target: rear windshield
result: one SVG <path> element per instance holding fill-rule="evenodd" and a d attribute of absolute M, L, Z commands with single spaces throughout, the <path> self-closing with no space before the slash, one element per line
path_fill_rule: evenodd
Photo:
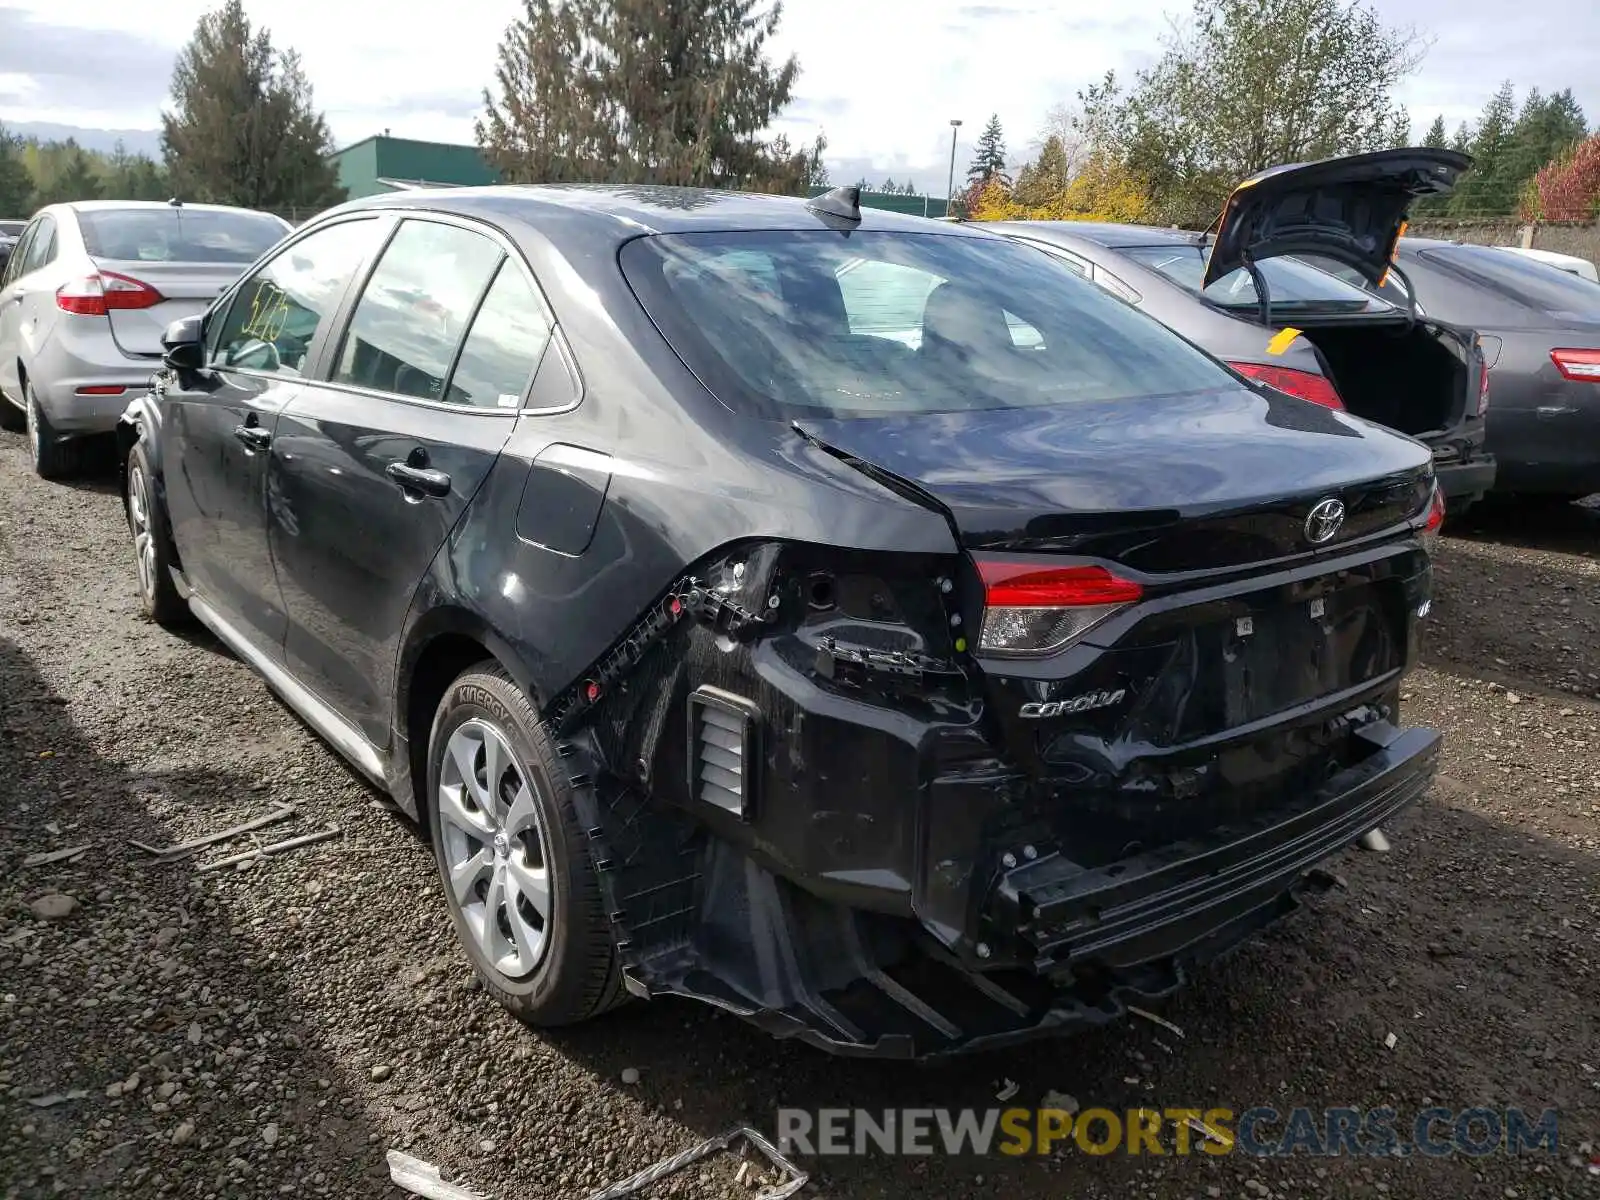
<path fill-rule="evenodd" d="M 1256 264 L 1266 281 L 1273 310 L 1355 313 L 1388 311 L 1390 306 L 1361 289 L 1294 258 L 1272 257 Z M 1215 281 L 1201 293 L 1200 285 L 1209 250 L 1199 245 L 1126 246 L 1119 252 L 1164 275 L 1192 293 L 1203 294 L 1206 300 L 1223 308 L 1258 308 L 1259 300 L 1252 276 L 1240 268 Z"/>
<path fill-rule="evenodd" d="M 1421 250 L 1421 258 L 1438 263 L 1473 281 L 1491 288 L 1527 306 L 1560 316 L 1591 320 L 1600 319 L 1600 285 L 1545 263 L 1491 247 L 1464 245 L 1452 245 Z"/>
<path fill-rule="evenodd" d="M 253 261 L 284 236 L 288 229 L 279 219 L 263 213 L 172 208 L 156 209 L 104 209 L 81 211 L 77 214 L 87 251 L 92 257 L 127 261 L 246 264 Z"/>
<path fill-rule="evenodd" d="M 1235 382 L 1218 364 L 1154 321 L 1033 249 L 1007 242 L 956 235 L 811 231 L 649 235 L 624 246 L 620 265 L 650 316 L 692 371 L 730 408 L 766 417 L 857 416 L 1032 407 L 1074 402 L 1118 400 L 1234 386 Z"/>

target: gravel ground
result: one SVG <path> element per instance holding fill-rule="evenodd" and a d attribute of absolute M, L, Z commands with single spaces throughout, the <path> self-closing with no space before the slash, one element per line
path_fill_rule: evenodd
<path fill-rule="evenodd" d="M 1185 1037 L 1146 1021 L 933 1069 L 832 1060 L 684 1002 L 637 1005 L 588 1028 L 541 1037 L 516 1024 L 475 988 L 453 944 L 427 849 L 418 836 L 207 635 L 180 638 L 143 623 L 134 609 L 132 559 L 114 489 L 104 478 L 65 488 L 32 477 L 18 437 L 0 435 L 0 1002 L 0 1193 L 9 1198 L 122 1191 L 152 1197 L 391 1196 L 383 1152 L 402 1147 L 500 1199 L 579 1196 L 740 1121 L 774 1132 L 776 1107 L 991 1106 L 1001 1079 L 1015 1080 L 1019 1105 L 1057 1089 L 1093 1106 L 1394 1105 L 1559 1107 L 1562 1143 L 1558 1156 L 1416 1159 L 1089 1158 L 1076 1150 L 1044 1159 L 813 1159 L 812 1197 L 1598 1196 L 1600 1181 L 1583 1166 L 1600 1131 L 1600 510 L 1488 520 L 1445 543 L 1426 663 L 1408 685 L 1409 716 L 1447 733 L 1445 774 L 1429 799 L 1392 830 L 1393 853 L 1340 856 L 1341 886 L 1203 976 L 1163 1011 Z M 198 873 L 195 866 L 252 844 L 247 836 L 181 863 L 154 863 L 129 840 L 164 846 L 265 814 L 282 802 L 296 815 L 255 835 L 264 842 L 338 826 L 342 838 L 244 868 Z M 755 1195 L 725 1160 L 691 1170 L 663 1196 Z M 85 845 L 79 859 L 25 866 L 26 856 Z"/>

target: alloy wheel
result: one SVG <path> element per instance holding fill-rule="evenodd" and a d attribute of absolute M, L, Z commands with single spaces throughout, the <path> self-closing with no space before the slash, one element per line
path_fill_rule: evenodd
<path fill-rule="evenodd" d="M 147 599 L 153 597 L 157 571 L 155 543 L 153 533 L 147 483 L 142 468 L 131 464 L 128 479 L 128 512 L 133 534 L 140 592 Z"/>
<path fill-rule="evenodd" d="M 555 915 L 548 838 L 534 786 L 515 755 L 504 732 L 488 721 L 472 718 L 452 732 L 446 744 L 436 797 L 450 900 L 460 912 L 486 963 L 503 976 L 520 979 L 532 973 L 545 954 Z"/>

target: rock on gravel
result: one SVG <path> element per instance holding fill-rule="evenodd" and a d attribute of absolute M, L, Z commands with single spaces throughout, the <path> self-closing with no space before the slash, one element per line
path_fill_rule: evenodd
<path fill-rule="evenodd" d="M 34 915 L 42 920 L 56 921 L 66 918 L 79 908 L 79 903 L 75 897 L 66 894 L 52 893 L 38 898 L 31 902 L 29 906 Z"/>

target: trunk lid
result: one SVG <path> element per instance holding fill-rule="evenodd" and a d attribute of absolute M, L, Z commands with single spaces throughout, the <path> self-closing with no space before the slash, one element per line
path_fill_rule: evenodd
<path fill-rule="evenodd" d="M 159 357 L 162 351 L 160 336 L 173 321 L 202 312 L 235 280 L 247 264 L 225 263 L 174 263 L 103 259 L 93 259 L 97 268 L 146 285 L 156 290 L 163 298 L 151 307 L 135 309 L 112 309 L 108 315 L 115 343 L 123 353 L 136 356 Z"/>
<path fill-rule="evenodd" d="M 1405 148 L 1269 168 L 1238 184 L 1224 208 L 1202 279 L 1202 288 L 1246 265 L 1246 260 L 1298 254 L 1324 255 L 1353 268 L 1376 287 L 1387 271 L 1411 205 L 1418 197 L 1447 194 L 1472 162 L 1470 156 L 1447 149 Z"/>
<path fill-rule="evenodd" d="M 1326 498 L 1340 498 L 1346 510 L 1342 528 L 1329 547 L 1398 524 L 1422 508 L 1431 485 L 1429 455 L 1419 444 L 1331 410 L 1272 391 L 1241 388 L 1105 403 L 866 418 L 809 419 L 798 423 L 802 432 L 872 474 L 905 484 L 947 512 L 965 549 L 1064 552 L 1108 558 L 1145 571 L 1201 571 L 1283 558 L 1323 547 L 1307 539 L 1309 511 Z"/>

